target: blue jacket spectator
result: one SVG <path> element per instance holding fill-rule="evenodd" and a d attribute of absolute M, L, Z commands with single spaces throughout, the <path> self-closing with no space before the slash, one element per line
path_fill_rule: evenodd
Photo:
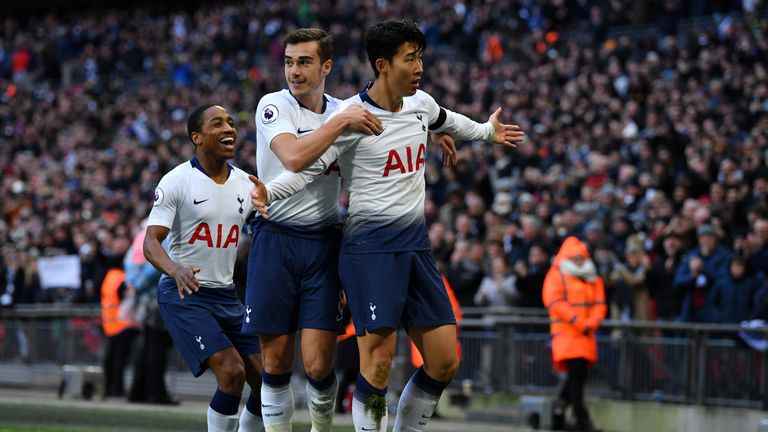
<path fill-rule="evenodd" d="M 739 323 L 744 320 L 750 319 L 755 313 L 757 295 L 761 290 L 762 280 L 761 275 L 750 272 L 743 257 L 734 256 L 730 262 L 728 271 L 718 278 L 708 294 L 707 305 L 712 322 L 717 323 Z"/>
<path fill-rule="evenodd" d="M 710 289 L 718 278 L 726 274 L 733 253 L 724 246 L 718 244 L 718 237 L 715 228 L 709 224 L 701 224 L 697 230 L 699 246 L 684 256 L 676 271 L 674 282 L 675 288 L 684 294 L 684 301 L 680 317 L 683 321 L 706 322 L 714 322 L 714 319 L 706 307 L 706 299 Z"/>

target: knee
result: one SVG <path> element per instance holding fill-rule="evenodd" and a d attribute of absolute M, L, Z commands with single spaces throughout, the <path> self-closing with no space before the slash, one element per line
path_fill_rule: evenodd
<path fill-rule="evenodd" d="M 434 364 L 425 365 L 425 369 L 430 377 L 436 380 L 446 382 L 452 380 L 458 370 L 459 364 L 458 358 L 454 356 L 454 357 L 442 359 Z"/>
<path fill-rule="evenodd" d="M 311 361 L 307 364 L 305 364 L 305 372 L 311 379 L 319 381 L 325 379 L 332 371 L 332 362 L 327 360 L 318 358 Z"/>
<path fill-rule="evenodd" d="M 244 365 L 240 362 L 232 361 L 222 363 L 215 372 L 219 386 L 223 390 L 232 393 L 237 393 L 241 392 L 245 382 L 246 376 Z"/>
<path fill-rule="evenodd" d="M 376 387 L 381 388 L 386 387 L 390 374 L 392 366 L 392 358 L 386 359 L 377 359 L 372 362 L 371 369 L 371 374 L 372 380 L 371 384 Z"/>

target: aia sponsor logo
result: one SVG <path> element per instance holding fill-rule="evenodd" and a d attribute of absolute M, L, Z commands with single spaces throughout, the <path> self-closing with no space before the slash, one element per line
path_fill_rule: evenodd
<path fill-rule="evenodd" d="M 240 227 L 237 225 L 232 225 L 225 237 L 224 232 L 224 227 L 220 224 L 215 225 L 216 233 L 212 232 L 211 227 L 206 223 L 200 223 L 197 227 L 188 242 L 188 244 L 193 245 L 198 242 L 203 242 L 210 248 L 226 248 L 230 246 L 238 247 Z"/>
<path fill-rule="evenodd" d="M 404 174 L 408 172 L 419 171 L 425 162 L 425 146 L 423 143 L 418 146 L 415 156 L 412 147 L 406 147 L 404 153 L 399 152 L 396 150 L 392 150 L 389 152 L 383 174 L 383 177 L 387 177 L 394 172 L 397 173 Z"/>

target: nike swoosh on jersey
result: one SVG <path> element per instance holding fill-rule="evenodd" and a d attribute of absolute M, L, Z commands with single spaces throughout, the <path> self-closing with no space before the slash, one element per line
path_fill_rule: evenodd
<path fill-rule="evenodd" d="M 210 199 L 206 199 L 198 201 L 199 200 L 194 199 L 193 202 L 194 205 L 196 205 L 200 204 L 209 200 Z"/>
<path fill-rule="evenodd" d="M 297 131 L 298 134 L 303 134 L 308 133 L 313 131 L 315 129 L 311 129 L 303 130 L 300 128 L 298 128 Z"/>

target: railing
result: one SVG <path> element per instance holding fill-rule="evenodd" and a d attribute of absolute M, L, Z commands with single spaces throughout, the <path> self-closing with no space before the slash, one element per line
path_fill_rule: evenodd
<path fill-rule="evenodd" d="M 588 393 L 610 398 L 713 405 L 768 408 L 768 353 L 761 353 L 746 346 L 737 335 L 741 326 L 662 322 L 622 322 L 605 320 L 598 334 L 599 361 L 591 371 L 587 386 Z M 542 310 L 506 308 L 466 308 L 459 332 L 463 359 L 453 385 L 476 391 L 518 394 L 556 394 L 563 377 L 552 369 L 548 319 Z M 100 364 L 103 353 L 103 334 L 101 330 L 98 306 L 19 305 L 14 309 L 0 309 L 0 364 Z M 407 377 L 407 344 L 400 343 L 394 379 Z M 184 370 L 184 366 L 178 355 L 172 357 L 171 369 Z M 768 339 L 768 329 L 756 329 L 755 333 Z"/>
<path fill-rule="evenodd" d="M 744 329 L 737 325 L 725 325 L 659 322 L 624 322 L 605 320 L 598 334 L 599 361 L 591 371 L 587 386 L 588 393 L 606 397 L 630 400 L 650 400 L 683 403 L 768 408 L 768 354 L 751 349 L 742 342 L 737 333 Z M 462 344 L 463 361 L 458 373 L 455 385 L 471 386 L 475 391 L 554 394 L 559 390 L 562 376 L 553 370 L 547 318 L 531 316 L 487 315 L 481 318 L 464 319 L 458 336 Z M 768 330 L 761 329 L 754 332 L 768 339 Z"/>

